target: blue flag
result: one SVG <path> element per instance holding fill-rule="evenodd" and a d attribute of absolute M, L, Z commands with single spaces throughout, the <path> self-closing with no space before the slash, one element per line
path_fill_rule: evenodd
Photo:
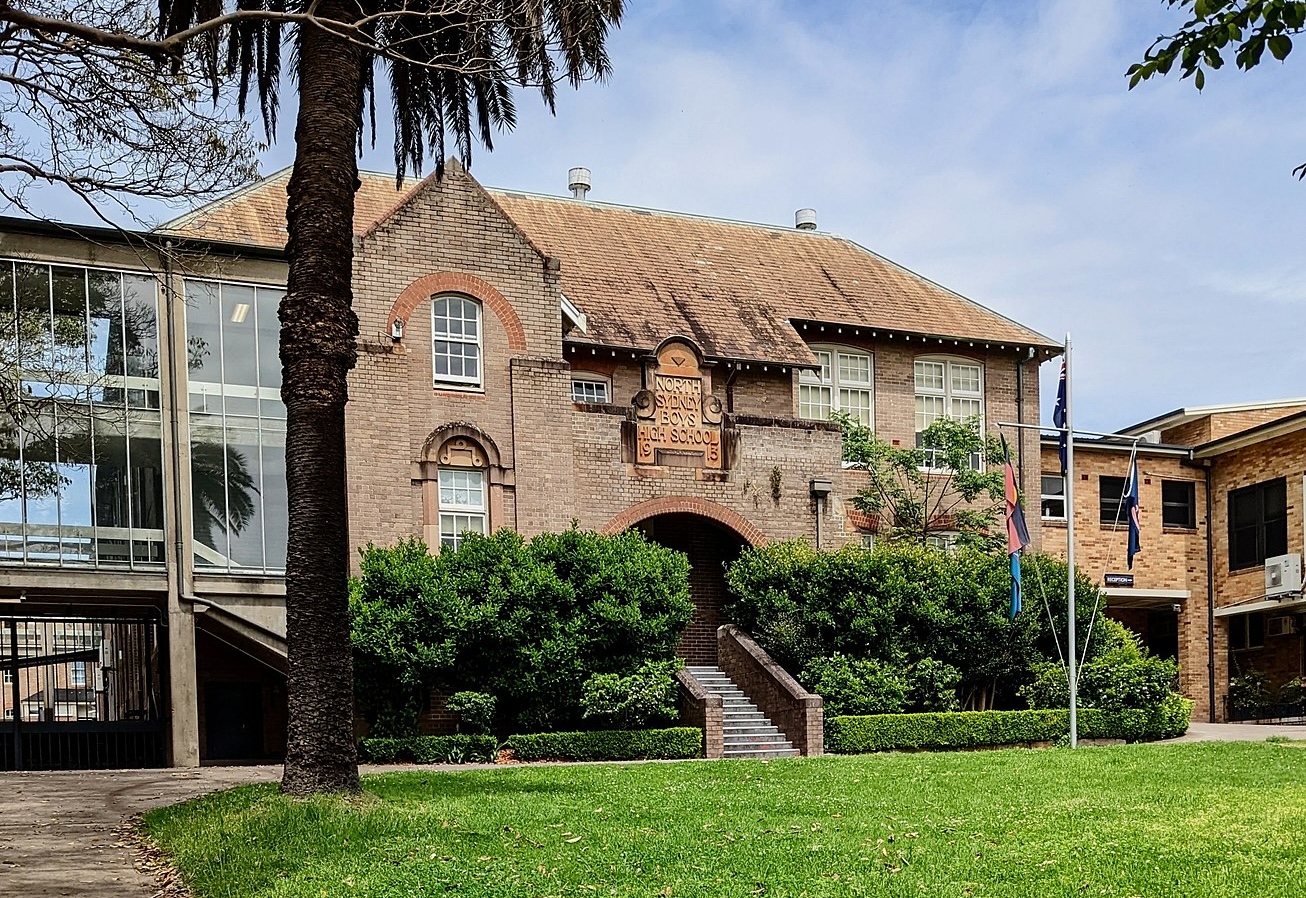
<path fill-rule="evenodd" d="M 1063 358 L 1056 401 L 1052 415 L 1054 425 L 1059 429 L 1058 438 L 1058 451 L 1062 478 L 1067 475 L 1067 451 L 1068 433 L 1065 428 L 1067 407 L 1066 400 L 1066 364 Z"/>
<path fill-rule="evenodd" d="M 1126 486 L 1127 491 L 1124 498 L 1125 510 L 1128 520 L 1128 536 L 1127 559 L 1128 568 L 1132 569 L 1134 557 L 1140 550 L 1139 491 L 1137 462 L 1136 457 L 1132 460 L 1130 472 Z"/>

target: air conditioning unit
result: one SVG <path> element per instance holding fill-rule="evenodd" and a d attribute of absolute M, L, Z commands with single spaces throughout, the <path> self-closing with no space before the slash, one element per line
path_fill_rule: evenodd
<path fill-rule="evenodd" d="M 1267 558 L 1265 562 L 1265 582 L 1267 598 L 1298 594 L 1302 589 L 1302 575 L 1301 556 L 1298 552 Z"/>
<path fill-rule="evenodd" d="M 1296 632 L 1295 622 L 1295 618 L 1288 616 L 1278 616 L 1269 618 L 1267 622 L 1266 632 L 1268 636 L 1284 636 L 1291 635 Z"/>

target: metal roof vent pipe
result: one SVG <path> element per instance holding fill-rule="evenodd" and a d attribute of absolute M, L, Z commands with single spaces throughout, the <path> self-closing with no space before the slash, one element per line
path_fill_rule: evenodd
<path fill-rule="evenodd" d="M 795 214 L 795 227 L 800 230 L 816 230 L 817 226 L 816 210 L 809 208 L 803 208 L 797 210 Z"/>
<path fill-rule="evenodd" d="M 591 186 L 591 173 L 589 169 L 584 167 L 574 167 L 569 170 L 568 179 L 568 185 L 574 199 L 585 200 Z"/>

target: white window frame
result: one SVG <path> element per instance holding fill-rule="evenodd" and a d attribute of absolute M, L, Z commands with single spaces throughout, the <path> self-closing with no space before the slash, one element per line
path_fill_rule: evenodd
<path fill-rule="evenodd" d="M 484 470 L 464 467 L 441 467 L 437 474 L 439 540 L 441 547 L 447 546 L 455 550 L 461 545 L 464 533 L 475 532 L 485 535 L 488 530 L 488 506 L 487 499 L 488 479 Z M 460 477 L 465 478 L 476 477 L 479 500 L 473 498 L 470 482 L 458 483 Z M 479 528 L 461 525 L 479 524 Z"/>
<path fill-rule="evenodd" d="M 75 687 L 79 686 L 83 687 L 87 685 L 87 663 L 83 661 L 70 662 L 69 675 L 69 685 Z"/>
<path fill-rule="evenodd" d="M 943 417 L 955 420 L 967 420 L 975 418 L 981 435 L 985 432 L 985 371 L 983 363 L 972 359 L 942 356 L 922 356 L 913 360 L 914 407 L 916 443 L 926 454 L 925 470 L 936 470 L 934 450 L 920 447 L 920 434 L 940 416 L 935 416 L 921 427 L 923 413 L 920 400 L 924 398 L 941 399 L 943 404 Z M 960 367 L 975 368 L 978 374 L 976 390 L 957 390 L 953 383 L 953 370 Z M 942 367 L 942 387 L 922 386 L 921 365 L 938 365 Z M 960 402 L 979 402 L 979 415 L 956 415 L 956 404 Z M 972 469 L 981 470 L 984 462 L 982 457 L 972 456 Z"/>
<path fill-rule="evenodd" d="M 574 376 L 571 381 L 572 399 L 573 403 L 584 404 L 596 404 L 605 405 L 611 403 L 611 386 L 606 378 L 594 376 Z M 589 398 L 583 395 L 587 388 L 596 388 L 595 393 L 601 388 L 602 398 Z M 578 396 L 578 386 L 581 390 Z"/>
<path fill-rule="evenodd" d="M 1040 510 L 1042 519 L 1052 521 L 1067 521 L 1066 510 L 1065 479 L 1062 475 L 1055 473 L 1041 473 L 1041 485 Z M 1060 494 L 1043 492 L 1043 481 L 1050 478 L 1054 478 L 1061 481 L 1061 490 Z M 1049 514 L 1044 510 L 1048 502 L 1060 502 L 1063 511 L 1060 515 Z"/>
<path fill-rule="evenodd" d="M 875 420 L 874 357 L 871 353 L 854 348 L 835 345 L 811 347 L 821 366 L 819 370 L 801 369 L 799 375 L 799 417 L 808 420 L 828 420 L 832 412 L 848 412 L 852 407 L 843 394 L 866 394 L 865 421 L 860 418 L 861 406 L 853 409 L 860 414 L 855 416 L 864 426 L 873 429 Z M 866 360 L 866 377 L 865 381 L 848 379 L 845 375 L 844 359 Z M 811 403 L 803 398 L 818 391 L 828 398 L 828 402 Z M 818 413 L 821 408 L 827 411 L 823 416 Z"/>
<path fill-rule="evenodd" d="M 482 387 L 484 370 L 483 326 L 484 322 L 483 305 L 478 301 L 462 294 L 452 293 L 434 295 L 431 305 L 432 371 L 434 387 L 453 387 L 476 389 Z M 437 360 L 442 356 L 437 347 L 441 341 L 459 347 L 475 347 L 475 372 L 471 374 L 437 374 Z M 451 317 L 448 311 L 449 304 L 456 299 L 462 306 L 463 314 L 456 319 Z M 456 321 L 461 322 L 464 333 L 456 334 L 450 332 L 446 322 Z M 464 373 L 467 356 L 461 353 L 455 356 L 451 352 L 443 354 L 451 361 L 456 358 L 463 363 Z M 474 322 L 475 332 L 474 337 L 469 337 L 465 332 L 468 321 Z M 439 329 L 438 324 L 442 319 L 446 324 L 443 334 Z M 474 317 L 470 319 L 465 311 L 469 308 L 474 310 Z M 443 307 L 445 311 L 443 315 L 438 312 Z"/>

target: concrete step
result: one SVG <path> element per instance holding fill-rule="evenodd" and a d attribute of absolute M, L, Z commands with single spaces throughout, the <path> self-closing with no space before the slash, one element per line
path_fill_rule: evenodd
<path fill-rule="evenodd" d="M 793 747 L 785 749 L 765 750 L 737 750 L 727 749 L 723 751 L 723 757 L 731 759 L 751 759 L 793 757 L 799 756 L 799 751 Z"/>
<path fill-rule="evenodd" d="M 737 759 L 754 758 L 793 757 L 800 753 L 772 722 L 725 673 L 716 667 L 697 665 L 686 668 L 707 692 L 721 696 L 723 707 L 723 756 Z"/>

